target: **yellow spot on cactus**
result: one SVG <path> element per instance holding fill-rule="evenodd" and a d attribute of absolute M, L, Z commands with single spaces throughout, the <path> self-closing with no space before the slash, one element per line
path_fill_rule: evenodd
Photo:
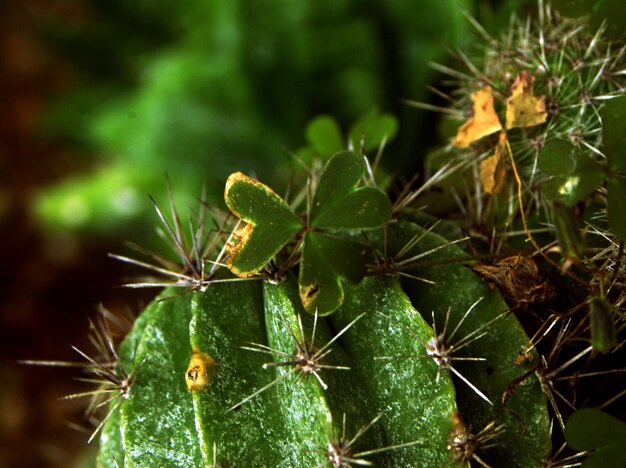
<path fill-rule="evenodd" d="M 209 355 L 198 350 L 194 349 L 185 374 L 186 383 L 190 392 L 204 391 L 211 382 L 212 371 L 217 366 L 217 362 Z"/>

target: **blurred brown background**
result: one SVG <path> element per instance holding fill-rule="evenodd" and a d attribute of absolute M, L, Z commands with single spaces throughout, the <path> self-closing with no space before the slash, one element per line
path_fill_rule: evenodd
<path fill-rule="evenodd" d="M 72 421 L 89 430 L 89 424 L 82 420 L 85 401 L 59 399 L 63 396 L 84 389 L 74 379 L 77 370 L 23 365 L 16 363 L 21 359 L 42 359 L 80 361 L 80 357 L 71 349 L 70 344 L 87 351 L 88 317 L 95 312 L 95 305 L 100 301 L 113 310 L 127 309 L 127 304 L 137 303 L 138 296 L 114 287 L 123 273 L 119 264 L 107 258 L 107 252 L 115 247 L 84 238 L 79 241 L 71 235 L 45 234 L 33 219 L 29 208 L 33 194 L 42 186 L 84 169 L 70 149 L 46 139 L 38 131 L 39 119 L 49 97 L 72 85 L 72 74 L 64 62 L 54 56 L 44 44 L 35 26 L 43 19 L 59 16 L 72 21 L 82 21 L 82 13 L 72 2 L 27 0 L 9 1 L 0 4 L 0 248 L 0 467 L 77 466 L 89 448 L 86 444 L 88 433 L 71 426 Z"/>

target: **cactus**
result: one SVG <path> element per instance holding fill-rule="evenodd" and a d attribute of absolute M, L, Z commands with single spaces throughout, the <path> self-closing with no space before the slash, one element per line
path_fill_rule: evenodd
<path fill-rule="evenodd" d="M 527 347 L 528 337 L 497 291 L 491 290 L 478 275 L 457 260 L 473 261 L 456 243 L 420 226 L 399 212 L 391 220 L 392 204 L 372 182 L 361 184 L 366 168 L 365 157 L 349 151 L 333 154 L 320 173 L 309 175 L 315 186 L 307 206 L 290 205 L 264 184 L 238 172 L 230 177 L 225 190 L 226 204 L 239 221 L 223 217 L 216 235 L 202 237 L 204 229 L 200 224 L 187 244 L 175 211 L 170 221 L 159 211 L 175 247 L 184 257 L 172 287 L 181 285 L 194 293 L 177 295 L 170 287 L 143 312 L 121 348 L 117 370 L 133 376 L 130 391 L 119 393 L 102 428 L 100 465 L 216 466 L 344 466 L 374 463 L 389 466 L 441 466 L 453 462 L 506 463 L 511 466 L 538 465 L 550 452 L 550 418 L 538 378 L 528 374 L 538 356 L 530 350 L 525 361 L 518 360 Z M 214 255 L 213 266 L 191 282 L 183 272 L 194 269 L 207 244 Z M 163 268 L 120 257 L 162 273 Z M 294 276 L 294 258 L 299 258 L 299 277 Z M 521 384 L 513 391 L 508 387 L 519 378 Z"/>
<path fill-rule="evenodd" d="M 100 433 L 99 466 L 449 466 L 555 466 L 580 462 L 586 454 L 577 450 L 598 450 L 589 461 L 623 460 L 623 424 L 575 399 L 579 378 L 592 377 L 599 382 L 623 368 L 596 369 L 596 359 L 618 355 L 624 328 L 623 139 L 623 69 L 625 49 L 587 28 L 585 20 L 566 20 L 540 3 L 539 23 L 513 22 L 508 35 L 499 41 L 490 38 L 483 69 L 462 56 L 472 75 L 446 70 L 463 80 L 449 111 L 459 117 L 459 108 L 474 110 L 472 116 L 463 115 L 448 151 L 438 151 L 429 162 L 437 172 L 416 189 L 405 187 L 393 200 L 380 188 L 381 178 L 366 153 L 383 146 L 396 130 L 395 120 L 374 114 L 355 125 L 344 143 L 338 125 L 327 115 L 313 121 L 307 129 L 308 146 L 298 153 L 310 164 L 302 188 L 283 198 L 260 181 L 238 172 L 228 177 L 223 198 L 230 212 L 208 207 L 204 200 L 186 232 L 172 201 L 169 216 L 154 205 L 177 262 L 149 254 L 146 261 L 120 255 L 114 257 L 148 270 L 151 275 L 126 286 L 166 288 L 142 313 L 116 353 L 104 332 L 95 341 L 108 351 L 105 365 L 90 357 L 88 369 L 111 398 L 91 405 L 109 408 L 94 434 Z M 432 188 L 438 185 L 452 192 L 467 182 L 473 191 L 457 190 L 456 199 L 463 208 L 448 220 L 437 220 L 419 207 L 426 201 L 447 204 Z M 601 426 L 605 420 L 616 430 L 615 438 L 586 440 L 585 424 Z M 591 404 L 605 408 L 626 393 L 618 388 L 615 397 Z M 582 73 L 577 73 L 576 57 L 584 59 Z M 583 102 L 578 94 L 562 89 L 589 92 Z M 558 77 L 561 89 L 550 85 Z"/>

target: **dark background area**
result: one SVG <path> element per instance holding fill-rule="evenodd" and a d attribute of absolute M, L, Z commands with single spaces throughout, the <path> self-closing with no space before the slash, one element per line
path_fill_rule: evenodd
<path fill-rule="evenodd" d="M 76 237 L 69 234 L 46 232 L 32 215 L 30 205 L 33 195 L 38 189 L 67 175 L 84 171 L 87 165 L 70 147 L 43 137 L 37 129 L 49 98 L 72 85 L 72 71 L 66 63 L 50 51 L 35 28 L 42 17 L 62 17 L 69 21 L 80 21 L 82 13 L 69 2 L 28 1 L 0 3 L 0 101 L 2 108 L 0 119 L 0 299 L 0 467 L 79 466 L 80 458 L 97 447 L 88 447 L 86 443 L 91 426 L 82 419 L 86 401 L 80 399 L 64 400 L 59 399 L 83 388 L 73 379 L 78 375 L 75 369 L 19 365 L 19 359 L 81 360 L 69 345 L 90 351 L 87 337 L 89 316 L 94 314 L 97 303 L 102 302 L 114 312 L 137 311 L 143 296 L 116 288 L 124 272 L 121 265 L 107 258 L 107 252 L 120 246 L 101 237 L 91 236 Z M 85 433 L 70 423 L 85 426 Z"/>

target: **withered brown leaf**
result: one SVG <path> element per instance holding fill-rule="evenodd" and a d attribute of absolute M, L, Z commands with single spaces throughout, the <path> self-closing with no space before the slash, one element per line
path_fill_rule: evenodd
<path fill-rule="evenodd" d="M 493 265 L 478 265 L 470 267 L 476 272 L 491 286 L 497 288 L 509 303 L 521 306 L 527 304 L 547 301 L 554 296 L 554 289 L 546 279 L 542 276 L 536 263 L 531 258 L 521 255 L 517 255 L 502 259 Z"/>
<path fill-rule="evenodd" d="M 494 100 L 491 86 L 486 86 L 472 94 L 473 106 L 473 117 L 468 120 L 458 129 L 457 134 L 454 140 L 454 145 L 460 148 L 467 148 L 475 141 L 501 130 L 502 125 L 494 107 Z"/>
<path fill-rule="evenodd" d="M 504 184 L 506 173 L 506 169 L 503 156 L 506 148 L 506 137 L 504 133 L 500 133 L 500 138 L 493 155 L 483 160 L 480 165 L 480 173 L 482 186 L 484 191 L 489 194 L 496 194 L 500 192 Z"/>
<path fill-rule="evenodd" d="M 545 96 L 533 96 L 533 85 L 534 77 L 526 71 L 522 71 L 517 76 L 511 88 L 511 96 L 507 99 L 506 114 L 506 128 L 509 129 L 519 127 L 532 127 L 544 123 L 547 119 Z"/>

